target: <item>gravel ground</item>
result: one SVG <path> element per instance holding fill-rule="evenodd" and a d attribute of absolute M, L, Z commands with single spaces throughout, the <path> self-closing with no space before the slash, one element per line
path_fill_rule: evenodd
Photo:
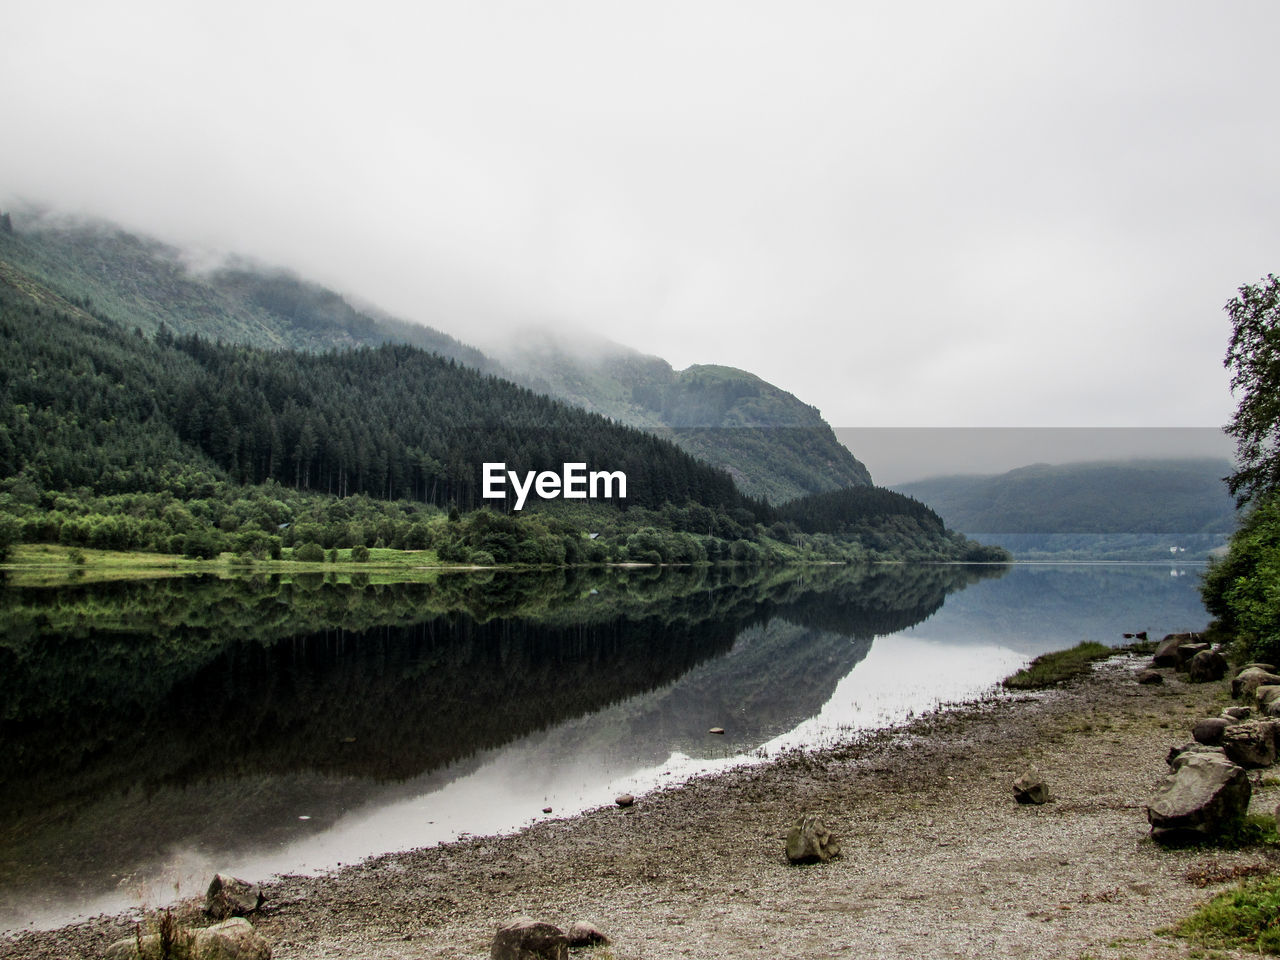
<path fill-rule="evenodd" d="M 1140 661 L 1122 656 L 1099 666 L 1088 679 L 1051 692 L 975 703 L 818 753 L 797 754 L 642 797 L 632 809 L 602 809 L 568 820 L 543 822 L 514 836 L 474 840 L 380 857 L 320 878 L 285 877 L 268 886 L 269 908 L 255 923 L 273 945 L 275 958 L 486 958 L 493 931 L 505 919 L 524 914 L 564 925 L 588 918 L 612 937 L 615 960 L 671 958 L 1161 958 L 1205 955 L 1155 931 L 1190 912 L 1241 871 L 1271 869 L 1280 859 L 1268 851 L 1163 850 L 1150 842 L 1143 806 L 1167 770 L 1163 759 L 1170 745 L 1187 741 L 1195 719 L 1218 713 L 1229 700 L 1224 684 L 1187 685 L 1169 670 L 1163 686 L 1138 686 L 1132 679 Z M 108 943 L 133 931 L 120 919 L 101 919 L 0 943 L 0 957 L 100 957 Z M 792 867 L 782 853 L 788 825 L 805 810 L 819 811 L 842 841 L 844 856 L 822 866 Z M 1016 805 L 1010 782 L 1030 763 L 1039 767 L 1056 798 L 1042 807 Z M 1254 810 L 1270 812 L 1280 800 L 1280 790 L 1255 778 Z"/>

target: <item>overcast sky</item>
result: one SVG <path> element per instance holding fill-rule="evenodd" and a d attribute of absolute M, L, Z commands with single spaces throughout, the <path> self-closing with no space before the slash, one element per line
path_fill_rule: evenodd
<path fill-rule="evenodd" d="M 528 322 L 592 330 L 683 366 L 710 361 L 744 367 L 816 404 L 834 426 L 1221 426 L 1233 408 L 1221 362 L 1229 328 L 1220 307 L 1241 286 L 1280 268 L 1280 124 L 1275 123 L 1280 3 L 1258 2 L 865 3 L 548 0 L 538 3 L 78 3 L 7 1 L 0 75 L 0 202 L 24 199 L 100 216 L 214 253 L 231 250 L 282 265 L 474 343 Z"/>

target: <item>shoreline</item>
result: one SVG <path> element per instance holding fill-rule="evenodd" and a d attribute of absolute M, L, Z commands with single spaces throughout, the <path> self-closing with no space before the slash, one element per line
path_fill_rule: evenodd
<path fill-rule="evenodd" d="M 1223 683 L 1191 685 L 1169 670 L 1162 686 L 1139 686 L 1131 678 L 1146 660 L 1121 654 L 1101 663 L 1083 679 L 1043 692 L 984 698 L 820 750 L 798 751 L 645 794 L 629 809 L 610 807 L 537 823 L 515 834 L 481 837 L 375 857 L 319 876 L 285 876 L 264 884 L 268 904 L 252 921 L 273 947 L 273 957 L 485 957 L 496 926 L 522 913 L 562 925 L 590 919 L 613 939 L 613 958 L 802 956 L 943 957 L 1186 957 L 1187 945 L 1154 934 L 1215 892 L 1187 880 L 1277 863 L 1267 850 L 1165 850 L 1150 842 L 1143 806 L 1166 772 L 1167 747 L 1188 740 L 1191 724 L 1230 702 Z M 95 918 L 55 930 L 0 938 L 0 957 L 100 957 L 111 942 L 134 932 L 122 918 Z M 842 857 L 813 867 L 790 867 L 782 853 L 785 832 L 801 811 L 821 813 L 844 847 Z M 1044 807 L 1018 807 L 1009 790 L 1013 778 L 1034 763 L 1057 797 Z M 1254 810 L 1270 812 L 1280 798 L 1280 786 L 1254 787 Z"/>

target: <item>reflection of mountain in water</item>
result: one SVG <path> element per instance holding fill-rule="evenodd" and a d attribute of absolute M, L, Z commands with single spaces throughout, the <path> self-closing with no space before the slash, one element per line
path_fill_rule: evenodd
<path fill-rule="evenodd" d="M 1123 644 L 1122 632 L 1149 631 L 1152 638 L 1173 632 L 1202 630 L 1209 619 L 1198 594 L 1199 575 L 1204 566 L 1153 564 L 1113 565 L 1042 565 L 1014 565 L 1007 575 L 977 591 L 968 591 L 949 600 L 939 620 L 948 638 L 1000 643 L 1016 650 L 1037 654 L 1091 640 L 1112 644 Z"/>
<path fill-rule="evenodd" d="M 484 588 L 460 577 L 436 584 L 352 585 L 321 582 L 171 581 L 5 591 L 5 638 L 0 643 L 0 731 L 8 749 L 0 765 L 0 875 L 21 886 L 47 882 L 65 871 L 125 873 L 179 845 L 222 851 L 275 843 L 295 835 L 301 811 L 326 822 L 372 799 L 435 787 L 472 769 L 474 755 L 540 730 L 570 734 L 556 749 L 625 754 L 650 764 L 676 748 L 695 752 L 709 725 L 730 727 L 727 746 L 752 747 L 819 710 L 839 680 L 865 656 L 873 636 L 909 627 L 937 610 L 947 592 L 975 578 L 971 569 L 926 567 L 667 570 L 620 574 L 490 577 Z M 570 723 L 613 705 L 608 724 Z"/>

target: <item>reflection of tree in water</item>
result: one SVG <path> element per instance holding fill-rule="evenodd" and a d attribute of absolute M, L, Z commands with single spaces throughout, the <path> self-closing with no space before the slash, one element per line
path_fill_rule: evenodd
<path fill-rule="evenodd" d="M 721 684 L 705 701 L 755 702 L 761 717 L 773 716 L 764 693 L 779 682 L 821 694 L 865 654 L 871 636 L 908 627 L 937 609 L 947 592 L 972 578 L 962 567 L 712 568 L 457 576 L 432 584 L 350 585 L 322 580 L 183 580 L 7 590 L 0 661 L 0 729 L 6 742 L 0 810 L 9 815 L 91 801 L 101 790 L 135 784 L 174 785 L 254 773 L 315 772 L 377 780 L 407 778 L 664 685 L 727 653 L 744 630 L 765 630 L 776 619 L 807 628 L 780 645 L 754 642 L 750 670 L 734 664 L 732 685 Z"/>

